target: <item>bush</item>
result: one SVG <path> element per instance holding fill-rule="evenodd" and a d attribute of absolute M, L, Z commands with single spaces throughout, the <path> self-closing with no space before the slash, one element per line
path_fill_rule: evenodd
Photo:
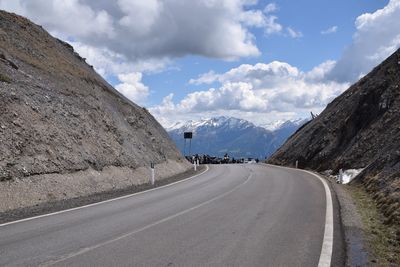
<path fill-rule="evenodd" d="M 0 72 L 0 81 L 2 82 L 11 83 L 12 79 L 11 81 L 11 78 L 10 78 L 4 74 L 1 74 Z"/>

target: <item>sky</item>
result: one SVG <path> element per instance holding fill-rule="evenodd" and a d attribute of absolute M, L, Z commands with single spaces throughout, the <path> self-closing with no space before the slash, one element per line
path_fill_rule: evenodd
<path fill-rule="evenodd" d="M 134 102 L 147 108 L 164 127 L 169 127 L 177 122 L 217 116 L 233 116 L 251 121 L 260 126 L 276 121 L 309 117 L 311 111 L 318 114 L 337 96 L 400 47 L 400 0 L 300 0 L 296 1 L 282 0 L 271 1 L 243 0 L 96 0 L 0 0 L 0 9 L 22 15 L 41 25 L 54 36 L 70 43 L 79 54 L 101 75 L 119 91 Z"/>

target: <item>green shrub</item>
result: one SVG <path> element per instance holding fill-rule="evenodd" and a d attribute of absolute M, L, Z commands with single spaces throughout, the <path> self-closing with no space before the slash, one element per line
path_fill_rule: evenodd
<path fill-rule="evenodd" d="M 4 74 L 0 73 L 0 81 L 2 82 L 11 83 L 12 79 L 11 81 L 11 78 L 10 78 Z"/>

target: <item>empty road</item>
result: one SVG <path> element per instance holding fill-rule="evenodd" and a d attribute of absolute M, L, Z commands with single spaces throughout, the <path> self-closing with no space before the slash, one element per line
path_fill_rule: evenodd
<path fill-rule="evenodd" d="M 330 261 L 330 242 L 329 226 L 325 229 L 328 202 L 324 184 L 316 177 L 309 173 L 259 164 L 245 164 L 243 165 L 220 165 L 210 166 L 209 170 L 198 176 L 169 186 L 92 206 L 34 219 L 0 226 L 0 266 L 258 266 L 317 266 Z M 320 263 L 321 250 L 323 255 Z"/>

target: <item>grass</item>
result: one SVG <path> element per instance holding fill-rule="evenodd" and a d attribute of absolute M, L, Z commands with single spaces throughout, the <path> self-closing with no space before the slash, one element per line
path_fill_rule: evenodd
<path fill-rule="evenodd" d="M 4 74 L 0 73 L 0 81 L 2 82 L 11 83 L 12 79 L 11 81 L 11 78 L 10 78 Z"/>
<path fill-rule="evenodd" d="M 400 242 L 399 238 L 400 230 L 397 226 L 390 226 L 384 223 L 384 219 L 381 213 L 379 213 L 376 202 L 371 197 L 362 187 L 353 187 L 350 191 L 354 201 L 361 216 L 363 223 L 366 241 L 371 251 L 373 257 L 372 262 L 376 262 L 377 266 L 400 266 Z"/>

